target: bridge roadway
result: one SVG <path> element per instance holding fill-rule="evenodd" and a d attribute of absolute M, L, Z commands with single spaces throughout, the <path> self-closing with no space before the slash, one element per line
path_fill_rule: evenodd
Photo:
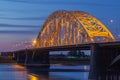
<path fill-rule="evenodd" d="M 38 48 L 37 49 L 41 50 L 54 51 L 59 51 L 64 50 L 62 51 L 71 50 L 90 50 L 92 45 L 97 44 L 101 47 L 120 47 L 120 41 L 116 42 L 110 42 L 96 43 L 91 43 L 83 44 L 71 45 L 57 46 L 50 47 Z M 35 48 L 34 50 L 36 50 Z"/>
<path fill-rule="evenodd" d="M 115 47 L 120 47 L 120 41 L 115 41 L 117 42 L 106 42 L 96 43 L 92 43 L 80 44 L 74 45 L 76 44 L 72 45 L 68 45 L 60 46 L 55 46 L 45 47 L 39 48 L 27 49 L 28 50 L 34 51 L 38 50 L 45 51 L 63 51 L 76 50 L 91 50 L 91 46 L 95 44 L 99 45 L 101 47 L 112 47 L 110 48 Z M 14 52 L 19 52 L 27 50 L 25 49 L 16 51 Z"/>
<path fill-rule="evenodd" d="M 19 63 L 30 64 L 34 65 L 35 64 L 49 64 L 49 52 L 52 51 L 61 51 L 78 50 L 91 50 L 91 55 L 90 66 L 89 79 L 93 80 L 97 80 L 99 76 L 104 77 L 99 80 L 104 80 L 107 72 L 110 70 L 114 70 L 115 69 L 120 70 L 120 63 L 116 64 L 116 62 L 120 60 L 120 59 L 115 59 L 116 57 L 120 55 L 120 41 L 115 41 L 117 42 L 110 42 L 94 43 L 81 44 L 73 45 L 67 45 L 61 46 L 45 47 L 41 48 L 27 49 L 16 51 L 14 52 L 15 58 L 18 62 Z M 47 65 L 47 68 L 49 68 L 49 65 Z M 113 60 L 114 61 L 114 65 L 113 62 Z M 109 64 L 111 64 L 112 62 L 112 65 Z M 33 65 L 32 67 L 34 67 Z"/>

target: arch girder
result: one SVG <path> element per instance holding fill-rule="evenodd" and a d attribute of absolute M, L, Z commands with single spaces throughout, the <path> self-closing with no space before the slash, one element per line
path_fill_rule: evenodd
<path fill-rule="evenodd" d="M 102 38 L 101 40 L 104 41 L 109 41 L 114 40 L 114 38 L 110 31 L 97 19 L 91 15 L 87 13 L 78 11 L 68 11 L 62 10 L 64 11 L 57 11 L 52 14 L 48 17 L 43 25 L 43 26 L 37 38 L 38 43 L 38 47 L 41 47 L 56 46 L 68 45 L 75 44 L 80 44 L 90 42 L 96 42 L 97 40 L 95 38 L 99 39 Z"/>
<path fill-rule="evenodd" d="M 70 13 L 74 14 L 79 21 L 81 23 L 88 34 L 90 38 L 99 37 L 107 37 L 111 40 L 114 40 L 114 38 L 110 31 L 102 24 L 99 20 L 87 13 L 83 12 L 82 13 L 78 11 L 73 11 Z"/>

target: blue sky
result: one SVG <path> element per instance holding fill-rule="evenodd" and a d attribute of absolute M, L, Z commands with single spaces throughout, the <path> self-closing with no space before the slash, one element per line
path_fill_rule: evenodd
<path fill-rule="evenodd" d="M 21 49 L 23 45 L 25 43 L 30 42 L 37 37 L 38 34 L 46 18 L 53 12 L 57 10 L 77 10 L 87 12 L 99 19 L 114 35 L 117 39 L 120 39 L 120 0 L 0 0 L 0 51 L 8 51 L 17 49 Z M 113 22 L 110 22 L 110 20 L 113 20 Z M 22 42 L 23 44 L 21 44 Z"/>

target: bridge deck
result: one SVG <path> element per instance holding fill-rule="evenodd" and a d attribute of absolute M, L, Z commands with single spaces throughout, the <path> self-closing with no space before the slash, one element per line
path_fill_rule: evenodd
<path fill-rule="evenodd" d="M 28 50 L 33 51 L 37 50 L 46 51 L 61 51 L 74 50 L 81 50 L 79 49 L 84 50 L 90 50 L 91 46 L 95 44 L 97 44 L 102 47 L 120 47 L 120 41 L 115 41 L 117 42 L 109 42 L 95 43 L 91 43 L 81 44 L 71 45 L 57 46 L 45 47 L 39 48 L 27 49 Z M 17 51 L 14 52 L 24 51 L 27 50 L 25 49 Z"/>

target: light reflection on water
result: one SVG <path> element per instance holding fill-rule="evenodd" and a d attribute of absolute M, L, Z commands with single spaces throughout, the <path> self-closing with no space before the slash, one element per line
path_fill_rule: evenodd
<path fill-rule="evenodd" d="M 81 72 L 77 71 L 77 72 L 72 71 L 71 73 L 71 71 L 65 72 L 67 71 L 60 72 L 56 71 L 58 72 L 51 72 L 53 71 L 47 72 L 33 71 L 29 71 L 24 67 L 17 64 L 0 64 L 0 80 L 88 80 L 88 73 L 90 72 Z M 49 68 L 52 69 L 89 69 L 89 66 L 61 66 L 63 65 L 55 66 L 53 65 Z"/>
<path fill-rule="evenodd" d="M 62 73 L 58 72 L 53 73 L 55 72 L 50 72 L 50 76 L 49 79 L 52 80 L 88 80 L 88 72 L 60 72 Z"/>
<path fill-rule="evenodd" d="M 30 80 L 39 80 L 38 76 L 32 75 L 34 74 L 30 74 L 29 77 Z"/>

